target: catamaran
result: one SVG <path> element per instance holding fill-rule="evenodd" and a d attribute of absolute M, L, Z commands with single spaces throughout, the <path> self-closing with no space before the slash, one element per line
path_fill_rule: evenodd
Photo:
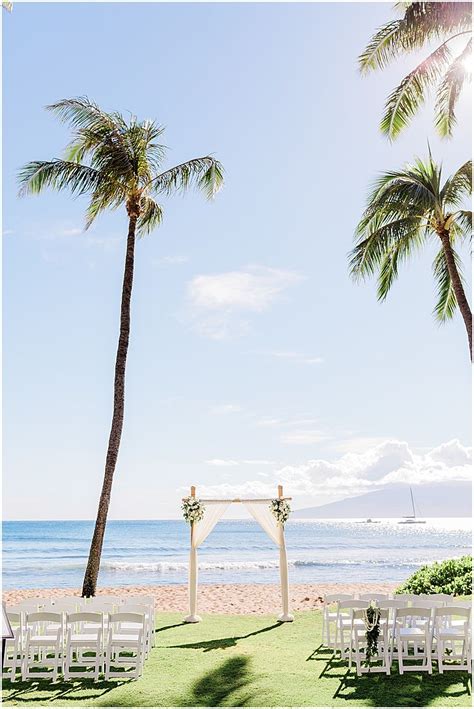
<path fill-rule="evenodd" d="M 426 522 L 425 520 L 421 520 L 416 518 L 415 504 L 412 489 L 410 486 L 410 492 L 412 507 L 413 515 L 405 516 L 404 519 L 399 521 L 399 524 L 425 524 Z"/>

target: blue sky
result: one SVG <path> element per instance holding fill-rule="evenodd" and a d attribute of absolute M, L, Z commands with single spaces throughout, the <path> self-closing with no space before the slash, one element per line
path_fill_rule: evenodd
<path fill-rule="evenodd" d="M 213 494 L 264 494 L 282 480 L 298 506 L 318 504 L 366 490 L 386 476 L 418 482 L 465 477 L 470 437 L 470 372 L 465 331 L 460 317 L 441 329 L 431 316 L 435 298 L 429 249 L 404 269 L 386 304 L 377 304 L 374 282 L 356 286 L 348 277 L 346 258 L 369 185 L 379 171 L 394 168 L 426 150 L 426 139 L 448 174 L 471 155 L 468 97 L 460 103 L 460 124 L 452 141 L 443 143 L 433 134 L 431 104 L 393 146 L 377 132 L 384 98 L 415 60 L 404 60 L 383 73 L 363 79 L 357 74 L 356 57 L 375 28 L 393 16 L 390 4 L 206 4 L 20 3 L 3 19 L 4 239 L 4 506 L 6 518 L 94 518 L 111 416 L 112 387 L 127 215 L 119 212 L 101 217 L 90 231 L 82 234 L 84 202 L 53 193 L 19 200 L 15 174 L 25 161 L 59 156 L 68 139 L 67 129 L 42 107 L 60 98 L 87 95 L 105 108 L 153 118 L 165 125 L 170 164 L 212 152 L 225 164 L 226 186 L 211 205 L 194 193 L 166 200 L 164 226 L 138 244 L 127 384 L 126 419 L 111 508 L 112 518 L 177 517 L 182 491 L 193 483 Z"/>

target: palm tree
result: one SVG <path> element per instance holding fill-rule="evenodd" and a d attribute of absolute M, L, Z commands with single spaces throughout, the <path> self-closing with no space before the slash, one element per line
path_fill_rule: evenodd
<path fill-rule="evenodd" d="M 436 48 L 404 78 L 388 97 L 380 127 L 382 132 L 392 140 L 405 128 L 423 103 L 430 89 L 436 88 L 435 124 L 441 137 L 451 137 L 456 120 L 455 109 L 465 81 L 471 77 L 470 67 L 472 48 L 472 4 L 467 2 L 440 2 L 414 3 L 398 2 L 394 8 L 404 11 L 403 18 L 390 21 L 377 30 L 359 59 L 359 67 L 362 73 L 384 68 L 394 59 L 402 54 L 422 49 L 436 42 Z"/>
<path fill-rule="evenodd" d="M 122 292 L 119 339 L 115 367 L 113 413 L 105 464 L 104 478 L 82 591 L 82 595 L 88 597 L 95 593 L 113 480 L 123 428 L 125 373 L 130 327 L 130 308 L 133 280 L 136 236 L 150 232 L 162 222 L 162 208 L 154 197 L 160 195 L 166 196 L 194 185 L 205 193 L 205 197 L 212 198 L 223 183 L 222 165 L 211 156 L 196 158 L 165 170 L 162 169 L 166 149 L 158 141 L 164 129 L 149 119 L 140 123 L 133 115 L 127 122 L 119 112 L 106 113 L 87 98 L 65 99 L 47 107 L 72 128 L 73 138 L 63 159 L 30 162 L 19 172 L 20 194 L 37 193 L 48 187 L 58 190 L 68 189 L 73 195 L 90 195 L 86 216 L 86 229 L 90 226 L 99 213 L 108 209 L 125 208 L 128 216 L 128 231 Z"/>
<path fill-rule="evenodd" d="M 363 279 L 378 272 L 378 300 L 385 300 L 394 281 L 398 275 L 399 265 L 408 259 L 412 254 L 434 238 L 441 245 L 433 263 L 433 271 L 437 287 L 438 299 L 433 313 L 440 323 L 453 317 L 456 307 L 460 309 L 467 332 L 470 352 L 472 358 L 472 313 L 464 290 L 459 256 L 455 249 L 456 242 L 470 236 L 472 231 L 472 212 L 462 208 L 464 200 L 472 193 L 472 161 L 465 162 L 443 185 L 441 179 L 442 169 L 434 162 L 430 153 L 428 160 L 416 159 L 414 165 L 407 165 L 402 170 L 384 173 L 376 182 L 356 231 L 356 245 L 350 255 L 350 272 L 355 279 Z"/>

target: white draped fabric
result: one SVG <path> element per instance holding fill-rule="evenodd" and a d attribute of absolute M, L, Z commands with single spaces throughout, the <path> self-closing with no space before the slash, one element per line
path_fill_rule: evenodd
<path fill-rule="evenodd" d="M 277 524 L 277 522 L 271 510 L 269 501 L 255 501 L 243 500 L 243 504 L 258 523 L 267 534 L 279 547 L 280 561 L 279 559 L 282 603 L 282 614 L 278 617 L 282 621 L 292 621 L 294 617 L 290 614 L 289 607 L 289 594 L 288 565 L 283 526 Z"/>
<path fill-rule="evenodd" d="M 189 569 L 189 614 L 185 619 L 186 622 L 198 622 L 202 619 L 197 615 L 197 592 L 198 574 L 197 549 L 205 540 L 230 505 L 230 501 L 214 501 L 203 503 L 205 508 L 203 519 L 199 522 L 191 524 L 191 543 Z"/>

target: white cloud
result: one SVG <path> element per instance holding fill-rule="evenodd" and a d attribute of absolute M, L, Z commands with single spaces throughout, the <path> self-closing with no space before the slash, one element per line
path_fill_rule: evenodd
<path fill-rule="evenodd" d="M 230 403 L 226 404 L 222 404 L 211 407 L 211 413 L 219 415 L 223 414 L 236 413 L 242 411 L 242 407 L 237 404 Z"/>
<path fill-rule="evenodd" d="M 276 461 L 266 460 L 245 460 L 219 459 L 211 459 L 205 461 L 207 465 L 220 466 L 231 466 L 242 465 L 261 466 L 274 465 Z"/>
<path fill-rule="evenodd" d="M 189 261 L 189 257 L 184 255 L 169 255 L 161 257 L 157 259 L 153 260 L 153 265 L 160 266 L 176 265 L 180 265 Z"/>
<path fill-rule="evenodd" d="M 303 279 L 302 275 L 292 271 L 258 266 L 250 266 L 239 271 L 232 271 L 219 274 L 195 276 L 188 284 L 187 291 L 194 327 L 200 334 L 215 339 L 225 339 L 232 336 L 240 336 L 249 331 L 249 320 L 242 317 L 242 313 L 261 313 L 269 309 L 280 297 L 285 290 Z"/>
<path fill-rule="evenodd" d="M 291 360 L 297 363 L 312 365 L 322 364 L 324 361 L 323 357 L 309 356 L 297 352 L 287 351 L 273 351 L 268 354 L 275 358 Z"/>
<path fill-rule="evenodd" d="M 304 429 L 302 430 L 295 430 L 284 433 L 282 437 L 282 442 L 287 444 L 304 445 L 316 444 L 329 439 L 328 434 L 316 429 Z"/>
<path fill-rule="evenodd" d="M 426 452 L 421 453 L 411 449 L 405 441 L 387 440 L 362 452 L 347 453 L 334 461 L 319 459 L 307 461 L 301 464 L 287 465 L 260 476 L 260 480 L 251 480 L 236 484 L 225 484 L 203 487 L 202 495 L 216 497 L 273 496 L 277 484 L 282 483 L 286 492 L 296 498 L 301 497 L 307 507 L 311 502 L 322 504 L 330 499 L 339 499 L 398 484 L 422 485 L 435 482 L 471 481 L 471 449 L 464 446 L 456 439 Z"/>

